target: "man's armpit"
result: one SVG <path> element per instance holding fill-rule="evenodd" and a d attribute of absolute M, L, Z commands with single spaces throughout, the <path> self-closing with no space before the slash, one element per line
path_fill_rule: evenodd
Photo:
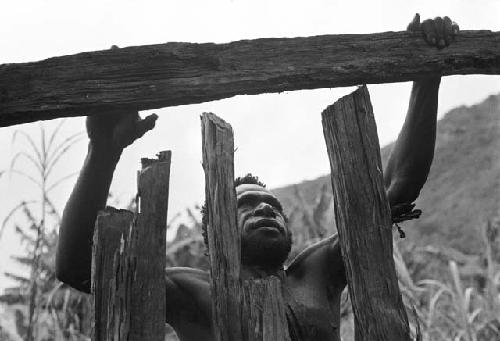
<path fill-rule="evenodd" d="M 198 323 L 203 325 L 211 322 L 211 317 L 210 313 L 211 309 L 211 301 L 209 288 L 208 275 L 201 271 L 194 269 L 181 268 L 167 269 L 165 274 L 166 296 L 166 322 L 174 326 L 180 323 Z"/>
<path fill-rule="evenodd" d="M 330 275 L 334 278 L 335 285 L 342 289 L 347 285 L 347 281 L 345 272 L 345 268 L 342 256 L 341 247 L 339 239 L 338 234 L 336 234 L 329 237 L 328 254 L 328 265 Z"/>

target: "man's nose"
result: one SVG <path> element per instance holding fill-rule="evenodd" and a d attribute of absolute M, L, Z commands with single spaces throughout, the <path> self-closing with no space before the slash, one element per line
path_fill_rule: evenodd
<path fill-rule="evenodd" d="M 255 210 L 255 215 L 266 216 L 275 217 L 276 215 L 274 210 L 272 206 L 266 203 L 260 203 Z"/>

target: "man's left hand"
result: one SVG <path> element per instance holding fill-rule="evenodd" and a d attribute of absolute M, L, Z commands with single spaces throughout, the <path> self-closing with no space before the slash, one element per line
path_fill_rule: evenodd
<path fill-rule="evenodd" d="M 454 40 L 456 35 L 459 31 L 459 26 L 447 16 L 443 17 L 437 17 L 433 19 L 428 19 L 420 23 L 420 16 L 417 12 L 412 22 L 407 26 L 407 31 L 414 32 L 422 32 L 423 37 L 429 45 L 434 46 L 441 49 L 449 45 Z"/>

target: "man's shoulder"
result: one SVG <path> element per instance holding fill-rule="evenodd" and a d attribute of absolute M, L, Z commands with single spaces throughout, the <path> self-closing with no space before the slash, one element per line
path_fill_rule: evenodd
<path fill-rule="evenodd" d="M 295 287 L 300 288 L 305 286 L 314 290 L 320 290 L 328 288 L 336 288 L 342 291 L 346 284 L 345 269 L 344 267 L 338 235 L 335 234 L 308 247 L 295 257 L 288 267 L 285 270 L 288 283 L 291 287 Z"/>
<path fill-rule="evenodd" d="M 206 271 L 199 269 L 187 267 L 169 267 L 165 269 L 165 275 L 168 277 L 180 277 L 178 278 L 187 277 L 191 277 L 204 278 L 209 279 L 209 275 L 208 271 Z"/>
<path fill-rule="evenodd" d="M 338 235 L 335 234 L 331 236 L 323 239 L 309 246 L 299 253 L 290 263 L 286 268 L 287 275 L 288 274 L 305 271 L 312 268 L 321 267 L 330 263 L 337 255 L 335 254 L 337 250 L 340 250 L 338 239 Z"/>

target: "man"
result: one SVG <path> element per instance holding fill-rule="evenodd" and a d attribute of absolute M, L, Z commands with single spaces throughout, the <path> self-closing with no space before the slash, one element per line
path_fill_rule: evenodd
<path fill-rule="evenodd" d="M 282 207 L 277 198 L 252 176 L 236 179 L 238 222 L 242 243 L 242 276 L 261 277 L 273 274 L 282 279 L 291 340 L 339 340 L 340 306 L 341 293 L 346 285 L 346 278 L 337 235 L 332 236 L 308 248 L 295 258 L 287 269 L 283 267 L 291 246 L 291 239 Z M 157 117 L 153 115 L 141 120 L 136 112 L 113 112 L 106 115 L 91 116 L 87 120 L 87 129 L 90 140 L 88 154 L 75 187 L 67 203 L 61 225 L 56 268 L 58 278 L 79 290 L 90 292 L 91 245 L 94 223 L 98 210 L 104 208 L 114 170 L 124 148 L 153 128 Z M 384 173 L 384 181 L 394 220 L 399 221 L 419 214 L 411 212 L 412 206 L 426 180 L 433 157 L 436 129 L 437 101 L 440 78 L 436 77 L 414 82 L 406 119 Z M 166 269 L 167 310 L 166 320 L 176 331 L 181 340 L 213 340 L 209 283 L 209 275 L 201 270 L 184 268 Z M 408 28 L 413 31 L 420 31 L 428 43 L 439 48 L 447 46 L 458 31 L 458 26 L 447 17 L 424 21 L 421 25 L 418 14 Z"/>

